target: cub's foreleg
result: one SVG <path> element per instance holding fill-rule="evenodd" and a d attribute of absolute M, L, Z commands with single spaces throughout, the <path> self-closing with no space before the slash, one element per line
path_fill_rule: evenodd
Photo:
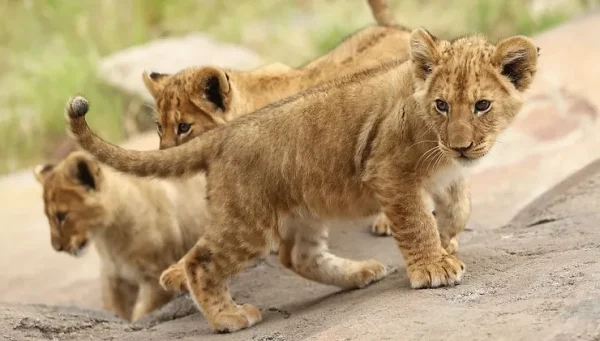
<path fill-rule="evenodd" d="M 470 185 L 468 179 L 462 179 L 461 181 L 454 183 L 445 191 L 433 195 L 435 206 L 436 217 L 442 245 L 450 254 L 456 253 L 458 249 L 458 243 L 456 239 L 457 234 L 463 231 L 469 218 L 471 210 Z"/>
<path fill-rule="evenodd" d="M 456 284 L 460 282 L 465 267 L 463 263 L 455 256 L 448 253 L 442 246 L 441 240 L 436 221 L 430 210 L 425 203 L 425 194 L 416 181 L 406 181 L 402 183 L 391 184 L 387 183 L 376 184 L 376 193 L 384 211 L 390 222 L 392 234 L 404 257 L 412 288 L 431 288 Z"/>

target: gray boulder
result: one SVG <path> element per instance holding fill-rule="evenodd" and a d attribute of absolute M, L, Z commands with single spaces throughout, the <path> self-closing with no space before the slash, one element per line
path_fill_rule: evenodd
<path fill-rule="evenodd" d="M 195 66 L 202 66 L 211 65 L 226 68 L 247 69 L 259 66 L 262 62 L 259 56 L 252 51 L 244 47 L 230 44 L 220 43 L 203 34 L 195 33 L 180 37 L 170 37 L 153 41 L 145 44 L 129 48 L 106 57 L 99 63 L 99 77 L 112 85 L 129 93 L 142 97 L 145 101 L 152 102 L 152 98 L 144 86 L 141 76 L 143 71 L 152 71 L 164 73 L 174 73 L 184 68 Z"/>

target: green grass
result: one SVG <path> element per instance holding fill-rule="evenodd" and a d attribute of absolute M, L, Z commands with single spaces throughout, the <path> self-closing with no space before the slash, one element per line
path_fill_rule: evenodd
<path fill-rule="evenodd" d="M 0 173 L 26 167 L 48 158 L 59 142 L 65 139 L 63 109 L 66 98 L 77 92 L 84 92 L 91 100 L 95 112 L 102 113 L 90 117 L 96 131 L 113 142 L 125 136 L 123 113 L 128 99 L 115 90 L 103 84 L 95 72 L 99 60 L 110 53 L 163 36 L 184 34 L 191 31 L 203 31 L 222 41 L 242 44 L 256 51 L 267 61 L 278 61 L 297 66 L 331 49 L 344 37 L 373 21 L 365 0 L 299 0 L 293 1 L 271 0 L 45 0 L 0 0 L 0 144 Z M 399 21 L 411 27 L 424 26 L 442 37 L 450 37 L 478 31 L 487 34 L 493 40 L 513 34 L 533 34 L 559 24 L 600 1 L 566 0 L 562 6 L 533 16 L 527 0 L 390 0 Z"/>

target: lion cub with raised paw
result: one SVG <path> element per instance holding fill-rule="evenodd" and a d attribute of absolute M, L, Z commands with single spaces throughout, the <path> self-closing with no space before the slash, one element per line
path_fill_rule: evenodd
<path fill-rule="evenodd" d="M 208 220 L 204 207 L 205 178 L 197 176 L 189 179 L 165 180 L 137 178 L 120 173 L 102 165 L 87 153 L 73 152 L 57 165 L 47 164 L 37 166 L 34 171 L 36 178 L 43 186 L 43 195 L 45 211 L 49 221 L 52 247 L 57 251 L 62 251 L 77 257 L 93 241 L 101 260 L 102 300 L 105 309 L 113 312 L 123 319 L 134 321 L 171 300 L 174 294 L 161 289 L 158 280 L 162 271 L 182 257 L 199 239 Z"/>
<path fill-rule="evenodd" d="M 465 270 L 464 263 L 445 249 L 427 198 L 444 191 L 463 176 L 467 168 L 488 153 L 498 135 L 507 128 L 523 105 L 523 93 L 531 83 L 537 68 L 538 51 L 532 40 L 519 35 L 492 45 L 484 37 L 476 35 L 450 41 L 439 40 L 423 29 L 417 29 L 411 34 L 409 62 L 395 62 L 319 86 L 269 106 L 168 151 L 131 151 L 109 144 L 92 133 L 84 119 L 89 107 L 85 98 L 75 97 L 66 104 L 70 130 L 81 146 L 120 171 L 141 176 L 187 176 L 200 172 L 207 174 L 208 209 L 212 216 L 204 234 L 183 259 L 187 285 L 200 309 L 215 331 L 236 331 L 253 325 L 261 320 L 260 310 L 251 304 L 238 305 L 232 300 L 228 287 L 229 278 L 243 270 L 250 261 L 266 253 L 271 242 L 281 240 L 280 259 L 283 264 L 303 277 L 344 288 L 363 287 L 383 277 L 387 269 L 377 261 L 355 261 L 334 256 L 327 250 L 327 231 L 324 225 L 306 223 L 333 218 L 357 218 L 383 211 L 390 221 L 393 236 L 404 258 L 412 288 L 432 288 L 459 283 Z M 282 221 L 291 222 L 282 229 Z"/>

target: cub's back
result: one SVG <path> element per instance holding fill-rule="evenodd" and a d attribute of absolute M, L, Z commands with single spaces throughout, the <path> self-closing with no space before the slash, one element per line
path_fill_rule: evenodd
<path fill-rule="evenodd" d="M 259 197 L 270 197 L 276 206 L 281 201 L 281 207 L 294 207 L 296 202 L 305 202 L 302 198 L 310 192 L 318 198 L 320 193 L 333 193 L 341 188 L 359 188 L 361 184 L 360 173 L 360 160 L 355 159 L 364 141 L 361 135 L 367 134 L 382 114 L 393 109 L 397 102 L 400 83 L 397 78 L 403 67 L 402 61 L 398 61 L 321 85 L 268 106 L 254 113 L 236 120 L 219 131 L 207 134 L 218 134 L 223 143 L 219 161 L 209 166 L 209 174 L 212 189 L 214 179 L 231 190 L 233 183 L 239 197 L 251 197 L 255 194 Z M 260 189 L 261 193 L 242 193 L 251 189 Z M 323 202 L 318 204 L 322 205 L 339 204 Z M 280 194 L 289 193 L 285 198 Z M 345 198 L 340 193 L 340 201 Z M 213 172 L 218 175 L 212 179 Z M 218 167 L 227 167 L 227 171 Z"/>
<path fill-rule="evenodd" d="M 306 65 L 300 69 L 338 68 L 343 67 L 346 74 L 370 68 L 391 61 L 404 58 L 408 55 L 410 48 L 409 43 L 410 35 L 410 31 L 401 27 L 387 26 L 367 26 L 350 36 L 329 52 Z"/>

